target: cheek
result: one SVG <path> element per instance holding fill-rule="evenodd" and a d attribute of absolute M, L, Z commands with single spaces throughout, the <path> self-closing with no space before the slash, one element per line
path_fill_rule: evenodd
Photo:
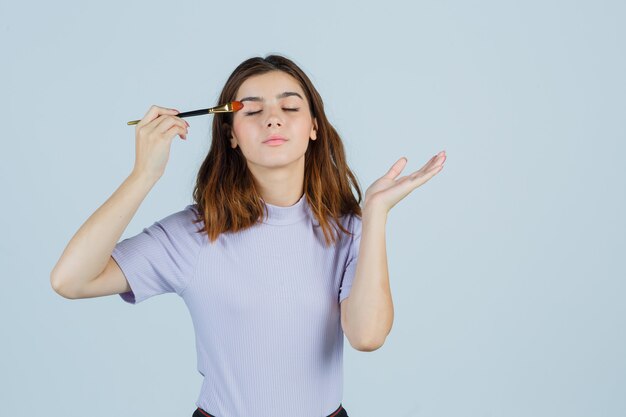
<path fill-rule="evenodd" d="M 294 127 L 296 130 L 304 135 L 309 135 L 312 124 L 311 126 L 311 119 L 306 117 L 301 117 L 293 121 L 294 125 Z"/>
<path fill-rule="evenodd" d="M 241 120 L 235 120 L 233 126 L 233 130 L 238 139 L 243 141 L 247 140 L 254 131 L 255 127 L 249 121 Z"/>

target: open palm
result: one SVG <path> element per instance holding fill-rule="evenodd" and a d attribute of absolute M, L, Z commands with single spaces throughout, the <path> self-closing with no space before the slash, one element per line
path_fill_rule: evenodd
<path fill-rule="evenodd" d="M 422 168 L 408 175 L 397 178 L 405 167 L 408 160 L 404 157 L 398 160 L 385 175 L 380 178 L 370 185 L 366 191 L 365 196 L 364 205 L 373 205 L 384 208 L 387 212 L 401 200 L 415 189 L 428 181 L 435 175 L 441 171 L 446 157 L 445 151 L 441 151 L 430 159 Z"/>

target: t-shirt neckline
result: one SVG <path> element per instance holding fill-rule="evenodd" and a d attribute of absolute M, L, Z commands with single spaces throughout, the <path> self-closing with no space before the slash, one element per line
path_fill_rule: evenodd
<path fill-rule="evenodd" d="M 308 215 L 308 204 L 306 200 L 306 194 L 304 193 L 296 203 L 290 206 L 279 206 L 267 203 L 261 198 L 267 209 L 267 219 L 264 214 L 262 217 L 261 222 L 265 224 L 278 225 L 283 225 L 292 224 L 302 220 Z"/>

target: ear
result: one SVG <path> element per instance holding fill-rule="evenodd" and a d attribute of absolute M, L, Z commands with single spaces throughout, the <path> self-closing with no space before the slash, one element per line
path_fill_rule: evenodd
<path fill-rule="evenodd" d="M 317 118 L 314 117 L 313 122 L 313 126 L 310 133 L 310 137 L 312 140 L 316 140 L 317 138 L 317 128 L 318 130 Z"/>
<path fill-rule="evenodd" d="M 229 139 L 231 143 L 231 146 L 233 149 L 237 147 L 238 143 L 237 139 L 234 133 L 234 132 L 229 124 L 224 122 L 222 125 L 223 132 L 225 133 L 227 137 L 231 136 L 230 137 Z"/>
<path fill-rule="evenodd" d="M 237 148 L 238 145 L 238 141 L 234 133 L 232 133 L 230 138 L 231 146 L 233 149 Z"/>

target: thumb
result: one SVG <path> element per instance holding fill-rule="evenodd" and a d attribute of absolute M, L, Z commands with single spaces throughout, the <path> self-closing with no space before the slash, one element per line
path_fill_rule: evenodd
<path fill-rule="evenodd" d="M 384 178 L 390 179 L 394 179 L 401 173 L 405 166 L 408 161 L 407 157 L 403 157 L 396 161 L 390 169 L 384 176 Z"/>

